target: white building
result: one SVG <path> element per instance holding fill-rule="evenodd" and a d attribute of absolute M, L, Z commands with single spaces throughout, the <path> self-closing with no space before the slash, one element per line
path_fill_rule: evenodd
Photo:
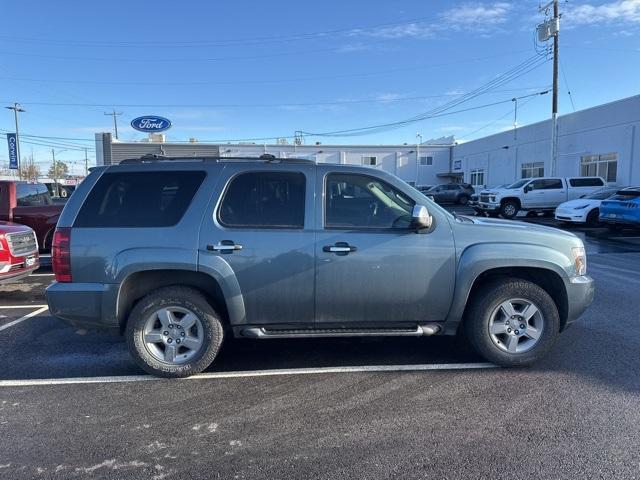
<path fill-rule="evenodd" d="M 625 185 L 640 185 L 640 95 L 558 117 L 558 139 L 557 161 L 555 173 L 551 171 L 551 125 L 549 120 L 457 145 L 452 148 L 452 167 L 454 171 L 463 173 L 464 180 L 475 185 L 496 185 L 510 182 L 516 179 L 534 176 L 553 175 L 566 176 L 599 175 L 612 184 Z"/>
<path fill-rule="evenodd" d="M 418 186 L 463 181 L 479 187 L 509 183 L 520 178 L 547 175 L 569 176 L 584 175 L 600 175 L 613 185 L 640 185 L 640 95 L 558 117 L 558 149 L 555 173 L 551 171 L 551 126 L 548 120 L 457 145 L 452 137 L 429 141 L 421 144 L 385 145 L 288 145 L 174 143 L 164 141 L 164 136 L 156 136 L 155 141 L 139 142 L 115 142 L 109 133 L 96 134 L 98 165 L 118 163 L 125 158 L 133 158 L 148 154 L 179 156 L 217 155 L 222 156 L 257 156 L 266 153 L 281 157 L 309 158 L 321 162 L 370 165 L 395 174 L 407 182 Z"/>

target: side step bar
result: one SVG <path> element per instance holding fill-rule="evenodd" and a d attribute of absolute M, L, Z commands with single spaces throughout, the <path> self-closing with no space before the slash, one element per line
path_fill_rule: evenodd
<path fill-rule="evenodd" d="M 244 337 L 257 338 L 300 338 L 305 337 L 314 338 L 376 336 L 428 336 L 436 334 L 441 331 L 441 326 L 437 324 L 433 323 L 431 324 L 419 325 L 414 328 L 324 328 L 308 329 L 304 328 L 294 329 L 272 329 L 261 327 L 251 327 L 243 329 L 240 334 Z"/>

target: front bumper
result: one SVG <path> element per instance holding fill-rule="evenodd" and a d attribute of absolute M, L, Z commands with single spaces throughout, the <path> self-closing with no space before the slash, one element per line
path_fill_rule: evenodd
<path fill-rule="evenodd" d="M 481 210 L 487 212 L 499 212 L 500 208 L 500 204 L 499 203 L 495 203 L 479 202 L 478 207 Z"/>
<path fill-rule="evenodd" d="M 55 282 L 46 289 L 46 297 L 50 313 L 54 316 L 77 328 L 104 329 L 114 329 L 119 328 L 116 312 L 118 289 L 118 284 L 86 283 L 63 283 Z"/>
<path fill-rule="evenodd" d="M 555 219 L 561 221 L 565 222 L 582 223 L 586 223 L 586 216 L 582 213 L 576 213 L 576 210 L 570 210 L 556 209 L 555 214 Z"/>
<path fill-rule="evenodd" d="M 593 279 L 587 275 L 571 277 L 566 281 L 567 301 L 568 299 L 567 319 L 565 328 L 580 317 L 593 301 L 595 291 Z"/>

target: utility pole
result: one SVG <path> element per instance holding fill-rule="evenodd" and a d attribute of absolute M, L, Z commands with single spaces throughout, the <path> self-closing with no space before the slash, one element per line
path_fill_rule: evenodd
<path fill-rule="evenodd" d="M 118 116 L 122 115 L 122 112 L 116 112 L 115 109 L 111 112 L 105 112 L 104 115 L 111 116 L 113 117 L 115 135 L 115 139 L 119 139 L 118 138 L 117 115 Z"/>
<path fill-rule="evenodd" d="M 53 169 L 52 167 L 54 177 L 55 193 L 55 197 L 59 197 L 58 181 L 57 178 L 58 177 L 57 172 L 55 155 L 55 151 L 53 148 L 51 149 L 53 164 Z"/>
<path fill-rule="evenodd" d="M 553 85 L 551 127 L 552 127 L 551 136 L 551 175 L 556 175 L 557 157 L 557 125 L 558 103 L 558 81 L 559 59 L 559 41 L 560 19 L 558 0 L 551 0 L 547 4 L 539 6 L 539 12 L 545 12 L 545 21 L 537 27 L 538 41 L 546 42 L 553 36 Z M 546 17 L 551 7 L 553 7 L 553 16 L 547 20 Z"/>
<path fill-rule="evenodd" d="M 15 124 L 16 146 L 16 152 L 18 163 L 18 174 L 20 180 L 22 177 L 20 166 L 21 161 L 20 154 L 19 128 L 18 113 L 26 112 L 18 103 L 14 103 L 12 106 L 4 108 L 14 111 Z"/>
<path fill-rule="evenodd" d="M 417 188 L 418 184 L 419 176 L 420 154 L 420 146 L 422 142 L 422 136 L 418 131 L 416 134 L 416 141 L 417 139 L 416 146 L 416 178 L 415 185 Z"/>
<path fill-rule="evenodd" d="M 85 156 L 85 177 L 88 176 L 88 159 L 87 148 L 84 148 Z"/>
<path fill-rule="evenodd" d="M 556 175 L 557 151 L 557 124 L 558 102 L 558 86 L 559 38 L 559 13 L 558 0 L 554 0 L 553 5 L 554 16 L 553 17 L 554 24 L 558 26 L 554 34 L 553 53 L 553 85 L 552 108 L 552 143 L 551 166 L 551 175 Z"/>

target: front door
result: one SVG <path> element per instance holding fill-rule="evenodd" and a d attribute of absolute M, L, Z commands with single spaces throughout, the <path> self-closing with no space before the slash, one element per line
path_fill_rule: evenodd
<path fill-rule="evenodd" d="M 530 202 L 527 202 L 527 206 L 539 208 L 547 208 L 554 207 L 566 200 L 566 190 L 562 179 L 556 178 L 558 179 L 538 179 L 534 180 L 529 184 L 534 188 L 528 194 Z"/>
<path fill-rule="evenodd" d="M 451 230 L 445 214 L 437 212 L 435 227 L 428 233 L 416 233 L 410 226 L 412 208 L 421 196 L 375 177 L 358 173 L 335 172 L 328 167 L 319 167 L 316 190 L 325 193 L 318 196 L 316 202 L 317 231 L 316 252 L 316 324 L 323 325 L 413 323 L 444 320 L 449 309 L 453 293 L 455 273 L 454 248 Z M 423 203 L 430 206 L 426 198 Z"/>
<path fill-rule="evenodd" d="M 240 321 L 245 324 L 314 324 L 314 210 L 315 165 L 268 165 L 230 162 L 224 169 L 213 197 L 209 213 L 205 216 L 200 234 L 199 263 L 201 271 L 225 269 L 223 281 L 239 285 L 238 294 L 227 302 L 242 302 L 246 317 Z"/>

